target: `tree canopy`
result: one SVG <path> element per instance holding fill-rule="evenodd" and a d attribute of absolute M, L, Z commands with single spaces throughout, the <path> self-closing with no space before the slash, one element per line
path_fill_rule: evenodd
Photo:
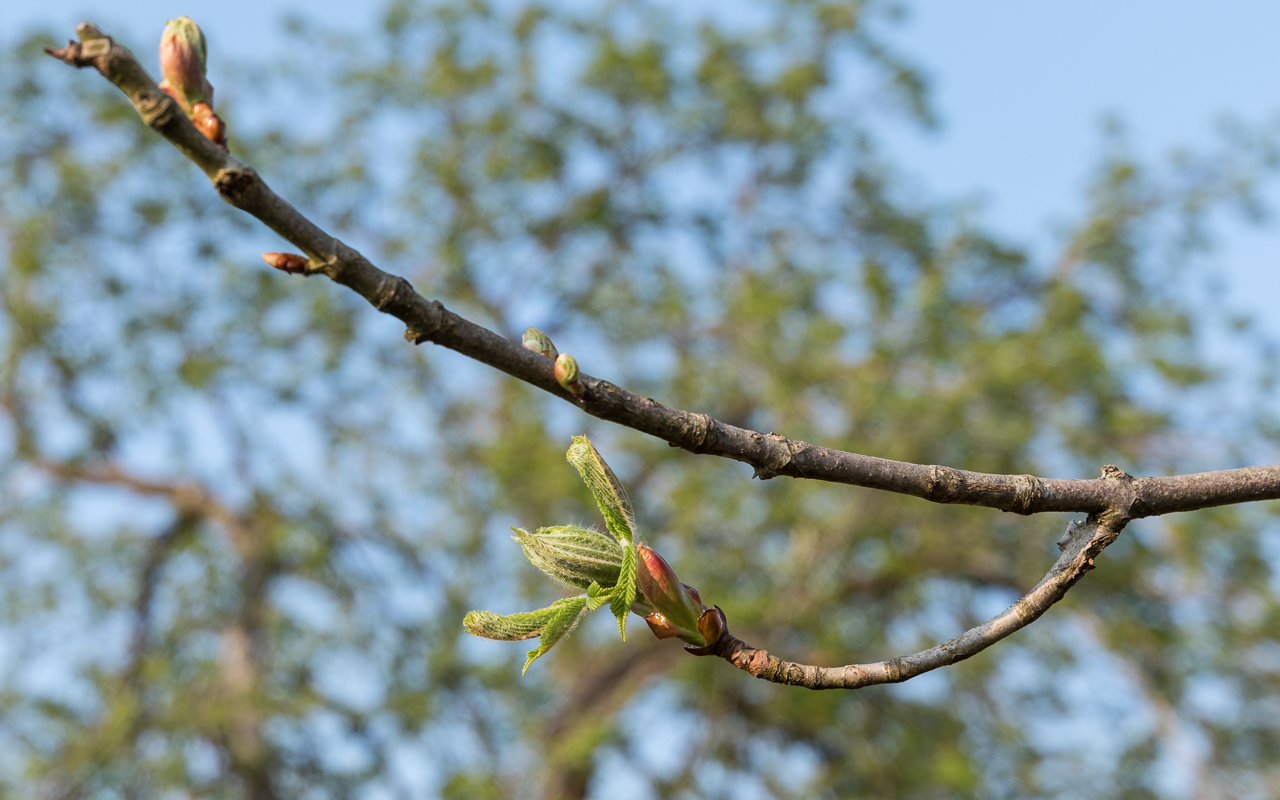
<path fill-rule="evenodd" d="M 0 587 L 0 792 L 17 797 L 606 797 L 883 797 L 1268 796 L 1280 781 L 1278 543 L 1272 505 L 1232 506 L 1132 523 L 1075 591 L 1039 622 L 977 657 L 901 686 L 829 694 L 769 684 L 632 627 L 624 644 L 608 614 L 596 614 L 521 675 L 525 648 L 468 637 L 463 616 L 476 607 L 507 615 L 563 597 L 525 565 L 508 528 L 604 520 L 564 454 L 573 435 L 587 432 L 622 480 L 645 538 L 750 642 L 811 665 L 877 661 L 932 646 L 991 616 L 1031 588 L 1054 560 L 1064 516 L 1022 516 L 811 480 L 774 478 L 601 421 L 451 351 L 405 344 L 402 326 L 329 282 L 267 270 L 256 254 L 283 247 L 261 224 L 216 199 L 206 180 L 105 81 L 38 55 L 53 40 L 37 36 L 3 57 L 0 112 Z M 401 1 L 388 6 L 378 40 L 361 42 L 298 21 L 272 64 L 227 65 L 209 41 L 209 67 L 232 151 L 303 213 L 424 294 L 513 341 L 535 325 L 592 373 L 639 394 L 738 426 L 880 457 L 989 473 L 1093 477 L 1105 462 L 1142 476 L 1277 462 L 1272 343 L 1187 284 L 1205 265 L 1215 213 L 1257 210 L 1257 187 L 1276 167 L 1270 133 L 1239 129 L 1216 151 L 1153 164 L 1114 136 L 1052 258 L 1039 258 L 883 155 L 891 124 L 933 125 L 926 81 L 883 34 L 899 12 L 893 3 L 760 2 L 733 16 L 639 0 L 566 6 Z M 1208 345 L 1230 348 L 1249 369 L 1224 370 Z M 153 45 L 115 31 L 148 65 Z"/>

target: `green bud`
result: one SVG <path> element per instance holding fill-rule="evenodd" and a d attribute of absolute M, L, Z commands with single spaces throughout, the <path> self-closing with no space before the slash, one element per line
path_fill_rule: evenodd
<path fill-rule="evenodd" d="M 705 646 L 709 643 L 699 626 L 700 619 L 704 614 L 705 609 L 696 590 L 681 583 L 675 573 L 663 558 L 650 547 L 642 544 L 637 547 L 638 557 L 637 582 L 641 594 L 654 611 L 644 618 L 654 633 L 660 639 L 675 637 L 697 647 Z M 714 627 L 707 629 L 714 632 Z"/>
<path fill-rule="evenodd" d="M 558 352 L 551 340 L 544 332 L 530 326 L 525 333 L 522 340 L 522 346 L 526 349 L 553 359 L 558 358 Z"/>
<path fill-rule="evenodd" d="M 160 62 L 163 79 L 159 87 L 175 98 L 187 115 L 192 116 L 196 103 L 204 103 L 212 107 L 213 88 L 206 80 L 207 47 L 205 36 L 196 23 L 185 15 L 167 22 L 160 44 Z"/>
<path fill-rule="evenodd" d="M 618 582 L 624 559 L 623 547 L 612 536 L 596 531 L 570 526 L 539 528 L 534 534 L 518 528 L 511 528 L 517 534 L 511 538 L 519 543 L 530 562 L 553 579 L 572 588 L 587 589 L 594 583 L 605 589 L 613 588 Z"/>
<path fill-rule="evenodd" d="M 557 382 L 574 396 L 580 396 L 585 393 L 585 388 L 578 381 L 579 371 L 576 359 L 567 353 L 560 353 L 555 360 L 554 372 Z"/>

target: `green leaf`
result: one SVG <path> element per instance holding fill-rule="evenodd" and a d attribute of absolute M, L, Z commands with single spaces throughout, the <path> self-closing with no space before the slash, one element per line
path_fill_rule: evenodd
<path fill-rule="evenodd" d="M 569 526 L 540 527 L 534 534 L 512 526 L 513 539 L 519 543 L 530 562 L 554 580 L 572 588 L 584 591 L 594 582 L 611 589 L 618 581 L 619 572 L 623 565 L 625 547 L 608 535 L 598 531 Z"/>
<path fill-rule="evenodd" d="M 587 610 L 588 597 L 586 595 L 558 601 L 546 610 L 554 610 L 554 614 L 543 630 L 538 647 L 528 653 L 522 671 L 523 675 L 532 663 L 547 652 L 557 643 L 571 632 L 585 615 Z"/>
<path fill-rule="evenodd" d="M 617 619 L 621 637 L 625 642 L 625 633 L 626 621 L 633 605 L 636 601 L 637 589 L 637 560 L 634 546 L 627 546 L 624 551 L 622 563 L 618 581 L 612 593 L 612 598 L 610 604 L 611 611 Z"/>
<path fill-rule="evenodd" d="M 637 541 L 632 507 L 620 482 L 596 449 L 585 436 L 575 436 L 567 454 L 568 461 L 575 466 L 594 497 L 604 517 L 608 531 L 622 545 L 634 545 Z"/>
<path fill-rule="evenodd" d="M 597 583 L 592 583 L 587 590 L 587 611 L 594 611 L 610 601 L 612 592 L 602 587 Z"/>
<path fill-rule="evenodd" d="M 498 615 L 488 611 L 471 611 L 464 618 L 464 627 L 471 634 L 485 638 L 502 641 L 516 641 L 529 639 L 540 634 L 557 613 L 556 605 L 530 612 L 522 612 L 506 616 Z"/>

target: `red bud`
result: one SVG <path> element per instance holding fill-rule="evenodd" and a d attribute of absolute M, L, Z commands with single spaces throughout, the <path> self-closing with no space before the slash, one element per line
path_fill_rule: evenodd
<path fill-rule="evenodd" d="M 274 268 L 278 269 L 290 274 L 307 274 L 309 270 L 308 261 L 304 256 L 290 253 L 271 252 L 262 254 L 264 261 Z"/>
<path fill-rule="evenodd" d="M 202 102 L 194 105 L 191 119 L 196 128 L 205 136 L 225 151 L 228 150 L 226 131 L 226 126 L 220 117 L 214 113 L 209 105 Z"/>
<path fill-rule="evenodd" d="M 706 647 L 716 644 L 727 631 L 727 621 L 722 610 L 717 606 L 704 612 L 698 620 L 697 626 L 699 631 L 706 641 Z"/>
<path fill-rule="evenodd" d="M 637 584 L 646 601 L 656 610 L 644 618 L 658 638 L 678 637 L 691 644 L 701 647 L 708 644 L 698 626 L 699 619 L 703 614 L 704 608 L 696 591 L 680 582 L 674 571 L 658 553 L 648 546 L 642 544 L 637 546 Z"/>

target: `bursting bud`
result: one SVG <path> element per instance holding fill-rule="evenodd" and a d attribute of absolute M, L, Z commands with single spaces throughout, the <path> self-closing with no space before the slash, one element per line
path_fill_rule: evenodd
<path fill-rule="evenodd" d="M 206 80 L 207 49 L 205 36 L 196 23 L 188 17 L 182 16 L 167 22 L 160 44 L 160 61 L 163 80 L 159 87 L 174 98 L 189 117 L 193 116 L 196 103 L 204 103 L 212 109 L 213 88 Z"/>
<path fill-rule="evenodd" d="M 585 387 L 578 381 L 579 371 L 576 360 L 570 355 L 566 353 L 560 353 L 555 361 L 554 372 L 557 382 L 564 388 L 576 397 L 581 397 L 585 392 Z"/>
<path fill-rule="evenodd" d="M 520 544 L 526 556 L 532 564 L 553 579 L 571 588 L 586 590 L 594 583 L 605 589 L 610 589 L 618 583 L 624 557 L 624 548 L 612 537 L 602 532 L 571 526 L 539 528 L 534 534 L 518 528 L 511 528 L 515 534 L 512 538 Z"/>
<path fill-rule="evenodd" d="M 715 609 L 709 611 L 705 609 L 696 590 L 681 583 L 672 569 L 658 553 L 648 546 L 642 544 L 637 547 L 638 562 L 637 577 L 638 587 L 648 605 L 655 609 L 644 618 L 658 639 L 676 637 L 695 647 L 705 647 L 719 640 L 725 629 L 723 613 Z"/>
<path fill-rule="evenodd" d="M 522 346 L 526 349 L 553 359 L 558 358 L 558 352 L 551 340 L 545 333 L 531 326 L 525 333 L 522 340 Z"/>

